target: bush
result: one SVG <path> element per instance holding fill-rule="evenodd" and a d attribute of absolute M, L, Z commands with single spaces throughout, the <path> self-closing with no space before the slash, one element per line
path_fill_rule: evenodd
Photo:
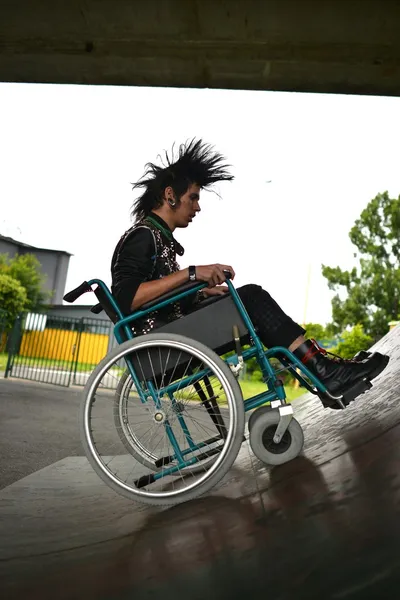
<path fill-rule="evenodd" d="M 7 275 L 18 281 L 22 287 L 26 290 L 27 301 L 26 302 L 26 308 L 33 312 L 41 309 L 43 305 L 50 301 L 51 293 L 42 291 L 42 286 L 44 282 L 44 278 L 40 271 L 40 263 L 34 255 L 30 254 L 17 255 L 11 258 L 6 254 L 0 254 L 0 274 Z"/>
<path fill-rule="evenodd" d="M 363 326 L 360 324 L 353 327 L 352 331 L 345 331 L 341 336 L 342 340 L 337 347 L 332 349 L 332 352 L 337 354 L 345 359 L 352 359 L 360 350 L 368 350 L 371 345 L 372 345 L 373 341 L 372 337 L 368 335 L 364 332 Z"/>
<path fill-rule="evenodd" d="M 17 280 L 10 276 L 2 273 L 0 273 L 0 308 L 6 312 L 6 329 L 11 329 L 12 326 L 18 314 L 26 307 L 27 301 L 27 296 L 26 291 L 22 285 Z"/>

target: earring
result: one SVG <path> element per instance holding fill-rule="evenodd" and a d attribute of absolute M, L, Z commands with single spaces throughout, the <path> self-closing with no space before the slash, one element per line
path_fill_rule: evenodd
<path fill-rule="evenodd" d="M 169 198 L 167 200 L 168 204 L 172 207 L 175 207 L 176 203 L 177 202 L 173 199 Z"/>

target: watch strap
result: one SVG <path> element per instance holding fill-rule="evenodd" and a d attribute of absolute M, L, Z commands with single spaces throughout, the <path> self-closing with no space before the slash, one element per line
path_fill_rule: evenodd
<path fill-rule="evenodd" d="M 196 270 L 195 266 L 189 266 L 188 271 L 189 269 L 189 281 L 196 281 Z"/>

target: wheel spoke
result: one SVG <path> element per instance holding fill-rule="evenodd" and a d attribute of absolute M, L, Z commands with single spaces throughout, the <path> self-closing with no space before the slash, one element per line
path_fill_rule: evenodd
<path fill-rule="evenodd" d="M 244 425 L 244 408 L 240 389 L 228 366 L 209 349 L 198 342 L 175 335 L 150 334 L 124 343 L 113 349 L 92 374 L 86 386 L 86 398 L 82 408 L 82 418 L 86 453 L 95 471 L 116 491 L 138 501 L 153 504 L 175 504 L 195 497 L 212 488 L 229 469 L 236 457 L 243 439 Z M 129 369 L 123 370 L 115 393 L 105 391 L 97 395 L 95 404 L 91 402 L 97 391 L 116 365 L 129 362 L 136 371 L 136 376 L 146 395 L 141 398 L 136 388 Z M 205 388 L 190 383 L 190 374 L 209 373 Z M 220 389 L 224 405 L 210 406 L 209 396 L 215 397 L 215 391 Z M 217 416 L 228 434 L 221 438 L 213 418 Z M 175 455 L 174 446 L 184 461 L 181 465 Z M 172 384 L 175 391 L 167 392 Z"/>

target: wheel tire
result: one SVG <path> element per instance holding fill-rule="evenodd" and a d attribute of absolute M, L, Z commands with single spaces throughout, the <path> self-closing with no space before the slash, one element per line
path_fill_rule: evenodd
<path fill-rule="evenodd" d="M 254 422 L 258 417 L 260 415 L 264 413 L 265 412 L 271 412 L 271 409 L 269 405 L 265 405 L 258 408 L 253 411 L 250 416 L 248 420 L 248 428 L 249 432 L 250 432 Z"/>
<path fill-rule="evenodd" d="M 176 334 L 154 334 L 139 337 L 121 344 L 115 348 L 99 363 L 90 376 L 84 389 L 80 415 L 81 439 L 85 454 L 94 471 L 107 485 L 117 493 L 137 502 L 144 504 L 159 506 L 175 505 L 192 500 L 204 494 L 217 485 L 230 469 L 235 461 L 243 441 L 245 422 L 245 415 L 243 398 L 240 386 L 228 365 L 212 350 L 196 340 Z M 199 482 L 189 485 L 188 489 L 180 490 L 165 497 L 134 488 L 129 488 L 110 474 L 98 456 L 93 446 L 90 431 L 90 408 L 92 399 L 103 376 L 110 366 L 134 349 L 154 345 L 161 342 L 169 343 L 177 348 L 195 350 L 205 363 L 212 367 L 225 381 L 225 395 L 230 397 L 232 412 L 232 432 L 228 448 L 223 450 L 204 477 Z"/>
<path fill-rule="evenodd" d="M 304 436 L 302 428 L 296 419 L 292 418 L 288 428 L 279 444 L 273 443 L 273 437 L 280 418 L 279 409 L 267 410 L 269 407 L 261 407 L 265 410 L 255 411 L 252 422 L 249 439 L 252 450 L 255 455 L 259 460 L 268 465 L 280 465 L 290 461 L 297 457 L 302 450 L 304 443 Z"/>
<path fill-rule="evenodd" d="M 134 435 L 124 423 L 123 416 L 123 404 L 126 392 L 129 392 L 133 384 L 132 377 L 127 369 L 123 374 L 118 384 L 114 399 L 114 422 L 119 438 L 126 449 L 136 460 L 149 469 L 155 471 L 160 471 L 162 467 L 157 467 L 154 460 L 152 460 L 151 450 L 145 451 L 141 450 L 139 444 L 135 444 Z M 204 471 L 204 467 L 213 463 L 218 458 L 214 456 L 198 465 L 191 466 L 188 470 L 191 474 L 195 474 Z M 176 474 L 178 476 L 186 472 L 183 468 L 181 472 Z"/>

